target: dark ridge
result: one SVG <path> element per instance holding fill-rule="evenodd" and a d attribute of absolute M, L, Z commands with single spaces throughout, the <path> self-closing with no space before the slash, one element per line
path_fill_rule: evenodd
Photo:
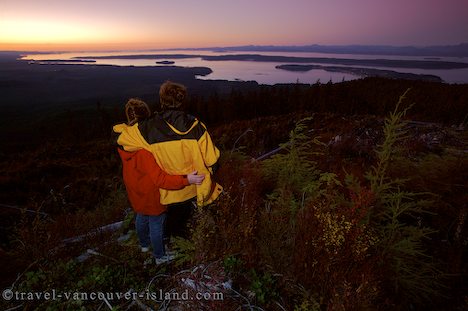
<path fill-rule="evenodd" d="M 166 59 L 173 59 L 196 58 L 200 57 L 204 60 L 211 61 L 227 61 L 231 60 L 236 61 L 278 62 L 311 63 L 322 63 L 329 64 L 350 65 L 370 66 L 385 67 L 415 68 L 424 69 L 457 69 L 468 68 L 468 63 L 428 60 L 401 60 L 379 59 L 351 59 L 312 57 L 301 57 L 277 56 L 254 54 L 228 55 L 222 55 L 214 56 L 208 55 L 162 54 L 148 54 L 144 55 L 130 55 L 108 56 L 96 56 L 74 57 L 78 59 Z"/>
<path fill-rule="evenodd" d="M 229 60 L 248 61 L 271 62 L 284 62 L 307 63 L 324 63 L 329 64 L 352 65 L 368 66 L 387 67 L 413 68 L 424 69 L 455 69 L 468 68 L 468 63 L 456 62 L 436 61 L 400 60 L 378 59 L 352 59 L 330 58 L 300 57 L 276 56 L 253 54 L 243 54 L 241 55 L 231 55 L 209 56 L 203 56 L 203 60 L 216 61 L 224 61 Z"/>

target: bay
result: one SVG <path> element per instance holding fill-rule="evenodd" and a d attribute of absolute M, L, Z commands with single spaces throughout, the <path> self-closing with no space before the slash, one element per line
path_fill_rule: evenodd
<path fill-rule="evenodd" d="M 255 81 L 260 84 L 299 83 L 313 84 L 318 82 L 325 83 L 330 81 L 334 83 L 362 78 L 362 76 L 345 72 L 334 72 L 323 69 L 314 69 L 306 71 L 289 71 L 276 68 L 276 66 L 288 64 L 287 62 L 265 62 L 249 60 L 205 60 L 201 56 L 238 55 L 247 54 L 257 54 L 271 56 L 304 57 L 339 59 L 375 59 L 398 60 L 427 61 L 425 60 L 468 63 L 468 58 L 444 57 L 432 58 L 428 57 L 384 55 L 363 55 L 293 52 L 257 52 L 253 53 L 197 50 L 187 50 L 127 51 L 93 52 L 91 51 L 55 53 L 39 53 L 23 55 L 22 59 L 37 62 L 54 63 L 54 62 L 90 65 L 139 66 L 162 66 L 155 61 L 170 61 L 170 66 L 195 67 L 209 67 L 213 72 L 205 76 L 198 76 L 197 79 L 210 80 Z M 468 68 L 456 69 L 428 69 L 408 68 L 364 66 L 360 67 L 424 75 L 434 75 L 439 77 L 446 83 L 459 84 L 468 83 Z M 154 59 L 146 57 L 150 55 L 164 56 L 177 55 L 181 57 Z M 132 55 L 132 58 L 121 58 L 126 55 Z M 340 67 L 357 67 L 353 66 L 340 65 Z"/>

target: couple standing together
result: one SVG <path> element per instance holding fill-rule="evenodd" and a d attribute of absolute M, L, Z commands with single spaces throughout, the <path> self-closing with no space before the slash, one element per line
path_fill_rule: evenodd
<path fill-rule="evenodd" d="M 167 205 L 178 204 L 190 211 L 194 198 L 198 207 L 206 206 L 215 200 L 222 191 L 222 187 L 212 180 L 213 169 L 219 159 L 220 153 L 213 143 L 205 125 L 196 118 L 184 112 L 184 104 L 187 94 L 186 88 L 180 84 L 167 81 L 160 88 L 159 94 L 161 111 L 152 115 L 148 106 L 139 99 L 130 99 L 127 103 L 125 109 L 127 117 L 127 123 L 115 125 L 113 129 L 117 136 L 118 151 L 123 165 L 123 177 L 129 200 L 136 214 L 136 230 L 142 251 L 148 251 L 151 246 L 157 264 L 168 261 L 172 258 L 166 254 L 164 243 L 164 227 L 167 213 Z M 181 226 L 186 224 L 177 224 Z"/>

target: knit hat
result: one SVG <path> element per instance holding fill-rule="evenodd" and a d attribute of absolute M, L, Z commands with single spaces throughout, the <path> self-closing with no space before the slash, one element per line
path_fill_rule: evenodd
<path fill-rule="evenodd" d="M 126 104 L 125 107 L 125 111 L 127 119 L 127 124 L 132 125 L 136 123 L 141 120 L 148 118 L 151 114 L 150 108 L 148 106 L 145 102 L 139 99 L 135 98 L 130 98 Z"/>
<path fill-rule="evenodd" d="M 175 83 L 170 81 L 166 81 L 165 83 L 161 85 L 159 93 L 160 97 L 160 104 L 162 109 L 176 109 L 181 107 L 187 95 L 187 90 L 185 86 L 181 84 Z"/>

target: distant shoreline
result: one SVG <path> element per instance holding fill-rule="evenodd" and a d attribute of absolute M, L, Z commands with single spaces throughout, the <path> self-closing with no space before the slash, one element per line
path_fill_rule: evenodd
<path fill-rule="evenodd" d="M 32 64 L 51 64 L 58 63 L 56 64 L 65 63 L 96 63 L 96 61 L 94 60 L 90 60 L 72 59 L 67 60 L 65 59 L 51 59 L 49 60 L 30 60 L 29 63 Z"/>
<path fill-rule="evenodd" d="M 222 55 L 215 56 L 190 54 L 155 54 L 131 55 L 101 56 L 85 56 L 73 57 L 78 60 L 89 59 L 176 59 L 199 58 L 208 61 L 244 61 L 267 62 L 308 63 L 330 64 L 350 66 L 354 65 L 363 66 L 385 67 L 402 68 L 427 69 L 461 69 L 468 68 L 468 63 L 431 60 L 406 60 L 384 59 L 358 59 L 336 58 L 312 57 L 302 57 L 276 56 L 256 54 Z"/>

